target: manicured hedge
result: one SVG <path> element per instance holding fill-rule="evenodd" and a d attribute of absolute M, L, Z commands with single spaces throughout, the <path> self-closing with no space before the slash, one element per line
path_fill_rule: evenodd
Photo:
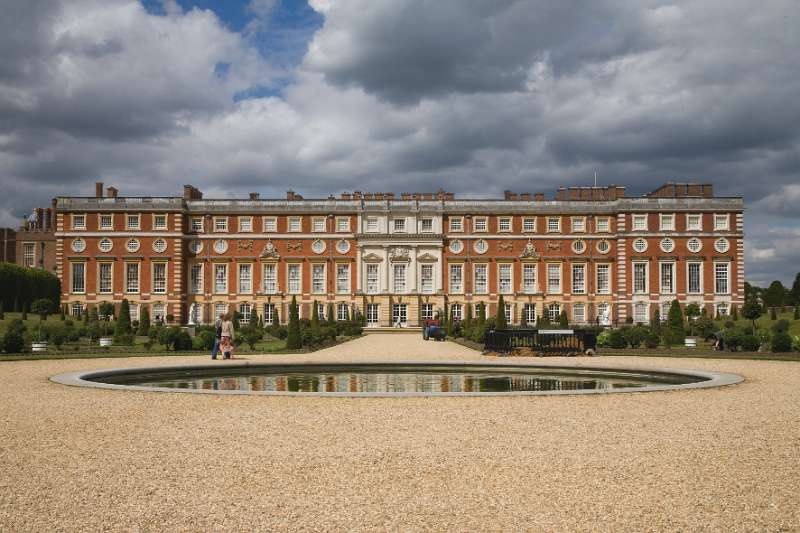
<path fill-rule="evenodd" d="M 54 274 L 40 269 L 23 267 L 10 263 L 0 262 L 0 299 L 3 305 L 3 309 L 7 311 L 21 311 L 26 304 L 29 310 L 34 301 L 44 298 L 52 301 L 56 310 L 60 305 L 60 282 Z"/>

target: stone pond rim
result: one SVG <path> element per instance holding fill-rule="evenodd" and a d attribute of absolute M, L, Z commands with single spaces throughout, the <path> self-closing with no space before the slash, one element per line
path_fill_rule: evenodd
<path fill-rule="evenodd" d="M 745 378 L 736 374 L 695 370 L 663 368 L 613 367 L 586 365 L 540 365 L 439 360 L 435 361 L 413 360 L 394 361 L 376 360 L 347 363 L 317 362 L 274 363 L 236 362 L 232 363 L 107 369 L 64 373 L 49 378 L 55 383 L 72 386 L 126 391 L 232 395 L 327 397 L 409 397 L 528 396 L 590 394 L 606 394 L 687 390 L 719 387 L 741 383 Z M 447 372 L 516 371 L 533 375 L 538 371 L 585 377 L 589 379 L 607 376 L 639 375 L 648 381 L 653 381 L 653 385 L 627 388 L 531 391 L 477 392 L 308 392 L 186 389 L 105 383 L 99 380 L 118 378 L 132 378 L 143 375 L 153 376 L 180 373 L 187 375 L 194 370 L 202 377 L 209 377 L 208 370 L 216 370 L 221 374 L 233 371 L 241 372 L 249 370 L 277 372 L 302 368 L 304 372 L 334 373 L 343 370 L 352 371 L 363 368 L 373 371 L 379 369 L 387 372 L 412 369 L 422 372 L 446 369 Z M 692 381 L 679 384 L 663 382 L 677 377 Z"/>

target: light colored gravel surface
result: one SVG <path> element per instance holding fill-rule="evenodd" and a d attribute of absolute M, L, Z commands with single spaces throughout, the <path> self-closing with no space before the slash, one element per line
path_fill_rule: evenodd
<path fill-rule="evenodd" d="M 745 375 L 744 384 L 716 389 L 593 396 L 489 398 L 305 398 L 191 395 L 110 391 L 62 386 L 48 381 L 49 376 L 65 372 L 127 366 L 171 365 L 206 361 L 200 357 L 0 362 L 0 531 L 103 530 L 314 530 L 751 531 L 800 531 L 800 364 L 788 362 L 631 358 L 526 360 L 534 363 L 625 365 L 704 369 Z M 315 354 L 299 356 L 262 356 L 270 360 L 352 360 L 377 358 L 478 359 L 477 353 L 452 343 L 424 343 L 417 335 L 371 335 Z"/>

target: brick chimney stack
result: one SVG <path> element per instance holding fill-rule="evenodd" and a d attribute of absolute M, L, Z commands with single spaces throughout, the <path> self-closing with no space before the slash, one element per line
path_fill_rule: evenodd
<path fill-rule="evenodd" d="M 95 197 L 100 198 L 103 196 L 103 191 L 104 183 L 102 182 L 96 182 L 95 185 Z"/>
<path fill-rule="evenodd" d="M 256 192 L 250 192 L 249 195 L 249 199 L 252 200 L 259 200 L 260 198 L 260 193 Z"/>
<path fill-rule="evenodd" d="M 114 187 L 108 187 L 106 191 L 106 196 L 109 198 L 117 198 L 118 193 L 118 189 Z"/>

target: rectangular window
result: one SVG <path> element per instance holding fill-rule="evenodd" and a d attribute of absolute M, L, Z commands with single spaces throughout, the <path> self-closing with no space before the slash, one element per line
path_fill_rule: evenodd
<path fill-rule="evenodd" d="M 487 217 L 476 217 L 474 220 L 474 231 L 479 232 L 487 232 Z"/>
<path fill-rule="evenodd" d="M 660 231 L 673 231 L 675 228 L 675 220 L 673 214 L 660 214 Z"/>
<path fill-rule="evenodd" d="M 451 293 L 463 293 L 463 264 L 450 264 L 450 277 L 449 281 Z"/>
<path fill-rule="evenodd" d="M 321 303 L 317 303 L 317 310 L 318 316 L 320 320 L 324 320 L 326 319 L 325 310 L 326 312 L 325 304 Z"/>
<path fill-rule="evenodd" d="M 167 263 L 152 263 L 153 275 L 153 279 L 152 292 L 155 294 L 165 294 L 167 285 Z"/>
<path fill-rule="evenodd" d="M 312 264 L 312 293 L 317 294 L 325 294 L 325 264 Z"/>
<path fill-rule="evenodd" d="M 339 263 L 341 264 L 337 264 L 336 271 L 336 289 L 337 293 L 350 293 L 350 264 L 343 264 Z"/>
<path fill-rule="evenodd" d="M 126 215 L 126 228 L 129 230 L 140 230 L 140 215 Z"/>
<path fill-rule="evenodd" d="M 312 219 L 312 232 L 325 232 L 326 230 L 325 218 L 320 217 L 316 217 Z"/>
<path fill-rule="evenodd" d="M 505 318 L 507 323 L 510 324 L 513 322 L 513 308 L 511 304 L 505 304 L 504 309 Z"/>
<path fill-rule="evenodd" d="M 674 270 L 675 264 L 671 262 L 660 264 L 660 284 L 661 294 L 675 294 L 675 281 Z"/>
<path fill-rule="evenodd" d="M 369 263 L 366 266 L 366 281 L 367 285 L 366 290 L 368 294 L 377 294 L 379 291 L 379 264 Z"/>
<path fill-rule="evenodd" d="M 633 265 L 633 292 L 636 294 L 646 294 L 648 291 L 647 275 L 648 269 L 648 263 L 640 262 L 635 262 Z"/>
<path fill-rule="evenodd" d="M 113 215 L 108 214 L 104 214 L 100 216 L 100 222 L 99 226 L 101 230 L 113 230 Z"/>
<path fill-rule="evenodd" d="M 585 274 L 586 264 L 572 264 L 572 294 L 586 294 L 586 279 Z"/>
<path fill-rule="evenodd" d="M 406 264 L 393 264 L 393 273 L 394 293 L 405 293 L 406 289 Z"/>
<path fill-rule="evenodd" d="M 192 294 L 203 294 L 203 264 L 195 264 L 191 266 L 190 275 L 190 289 Z"/>
<path fill-rule="evenodd" d="M 227 217 L 214 217 L 214 232 L 228 232 L 228 221 Z"/>
<path fill-rule="evenodd" d="M 204 231 L 204 227 L 203 218 L 201 217 L 193 217 L 191 220 L 191 231 L 194 232 L 202 232 Z"/>
<path fill-rule="evenodd" d="M 421 316 L 422 320 L 433 320 L 433 304 L 427 303 L 423 303 L 421 310 Z"/>
<path fill-rule="evenodd" d="M 730 294 L 729 281 L 729 263 L 714 263 L 715 275 L 715 294 Z"/>
<path fill-rule="evenodd" d="M 649 308 L 648 304 L 642 303 L 638 303 L 634 305 L 634 322 L 643 324 L 649 322 Z"/>
<path fill-rule="evenodd" d="M 537 288 L 536 279 L 536 274 L 537 264 L 525 263 L 522 268 L 523 272 L 523 291 L 526 293 L 535 293 Z"/>
<path fill-rule="evenodd" d="M 371 217 L 367 219 L 366 224 L 366 232 L 373 233 L 379 232 L 378 231 L 378 219 L 374 217 Z"/>
<path fill-rule="evenodd" d="M 214 315 L 213 319 L 214 321 L 219 318 L 226 313 L 227 313 L 228 309 L 228 308 L 227 304 L 221 303 L 217 303 L 214 307 Z"/>
<path fill-rule="evenodd" d="M 632 231 L 647 231 L 647 214 L 636 214 L 632 216 Z"/>
<path fill-rule="evenodd" d="M 527 217 L 523 219 L 523 232 L 536 232 L 536 217 Z"/>
<path fill-rule="evenodd" d="M 246 216 L 248 217 L 239 217 L 238 220 L 239 232 L 253 232 L 252 221 L 252 217 Z"/>
<path fill-rule="evenodd" d="M 125 293 L 139 293 L 139 263 L 126 263 L 125 267 L 126 269 L 126 280 Z"/>
<path fill-rule="evenodd" d="M 131 321 L 135 321 L 139 320 L 139 306 L 136 304 L 130 304 L 129 307 L 129 314 Z"/>
<path fill-rule="evenodd" d="M 287 267 L 288 293 L 292 294 L 299 294 L 301 291 L 301 265 L 297 264 L 289 264 Z"/>
<path fill-rule="evenodd" d="M 247 263 L 243 263 L 238 265 L 238 273 L 239 289 L 239 293 L 246 294 L 252 293 L 252 264 Z"/>
<path fill-rule="evenodd" d="M 78 215 L 72 215 L 72 229 L 78 230 L 82 230 L 86 229 L 86 216 L 82 214 Z"/>
<path fill-rule="evenodd" d="M 251 315 L 251 305 L 248 303 L 241 303 L 239 306 L 240 320 L 240 324 L 244 325 L 250 323 Z"/>
<path fill-rule="evenodd" d="M 608 217 L 598 217 L 596 220 L 596 232 L 610 232 L 610 221 Z"/>
<path fill-rule="evenodd" d="M 396 218 L 394 219 L 393 220 L 393 227 L 395 232 L 404 232 L 405 230 L 405 222 L 406 222 L 405 218 Z"/>
<path fill-rule="evenodd" d="M 571 222 L 572 228 L 571 232 L 585 232 L 585 217 L 572 217 Z"/>
<path fill-rule="evenodd" d="M 699 214 L 687 214 L 687 231 L 702 231 L 702 216 Z"/>
<path fill-rule="evenodd" d="M 730 229 L 729 228 L 729 215 L 725 214 L 714 214 L 714 231 L 726 230 Z"/>
<path fill-rule="evenodd" d="M 425 233 L 428 233 L 433 232 L 433 219 L 431 218 L 423 218 L 421 221 L 421 231 Z"/>
<path fill-rule="evenodd" d="M 347 304 L 343 303 L 339 303 L 337 306 L 337 311 L 336 319 L 339 321 L 347 321 L 349 318 L 349 309 Z"/>
<path fill-rule="evenodd" d="M 31 268 L 35 266 L 35 243 L 31 242 L 24 242 L 23 245 L 23 265 Z"/>
<path fill-rule="evenodd" d="M 459 232 L 463 231 L 463 219 L 460 217 L 449 218 L 450 231 L 455 232 Z"/>
<path fill-rule="evenodd" d="M 379 320 L 379 304 L 366 304 L 365 315 L 366 321 L 368 326 L 377 324 Z"/>
<path fill-rule="evenodd" d="M 585 305 L 581 303 L 573 304 L 572 313 L 572 323 L 585 323 L 586 321 Z"/>
<path fill-rule="evenodd" d="M 274 304 L 264 304 L 263 309 L 264 325 L 271 325 L 276 323 L 277 316 Z"/>
<path fill-rule="evenodd" d="M 561 311 L 560 304 L 556 303 L 551 303 L 547 308 L 547 312 L 549 320 L 553 323 L 557 323 L 559 319 Z"/>
<path fill-rule="evenodd" d="M 687 263 L 687 292 L 691 294 L 698 294 L 702 293 L 702 263 L 695 262 Z"/>
<path fill-rule="evenodd" d="M 336 231 L 342 233 L 350 231 L 350 219 L 347 217 L 336 217 Z"/>
<path fill-rule="evenodd" d="M 562 269 L 561 264 L 553 263 L 549 263 L 547 266 L 547 281 L 548 293 L 553 294 L 558 294 L 562 292 L 561 285 L 561 271 Z"/>
<path fill-rule="evenodd" d="M 420 278 L 421 292 L 428 294 L 433 293 L 434 282 L 433 278 L 434 274 L 433 265 L 429 264 L 421 264 L 421 274 Z"/>
<path fill-rule="evenodd" d="M 547 217 L 547 232 L 560 232 L 560 217 Z"/>
<path fill-rule="evenodd" d="M 597 294 L 611 294 L 610 277 L 610 265 L 606 264 L 596 264 L 597 284 Z"/>
<path fill-rule="evenodd" d="M 277 232 L 277 218 L 273 217 L 264 217 L 262 221 L 263 223 L 263 231 L 266 233 L 273 233 Z"/>
<path fill-rule="evenodd" d="M 228 294 L 228 287 L 227 264 L 214 264 L 214 292 L 217 294 Z"/>
<path fill-rule="evenodd" d="M 275 264 L 263 264 L 263 291 L 267 294 L 274 294 L 278 292 L 277 267 Z"/>
<path fill-rule="evenodd" d="M 512 291 L 512 264 L 498 264 L 498 289 L 501 294 L 510 294 Z"/>
<path fill-rule="evenodd" d="M 456 322 L 459 322 L 463 320 L 463 314 L 462 312 L 463 308 L 461 304 L 452 304 L 451 309 L 451 319 Z"/>
<path fill-rule="evenodd" d="M 535 304 L 528 303 L 523 305 L 523 318 L 525 325 L 530 325 L 535 324 L 536 320 L 536 308 Z"/>
<path fill-rule="evenodd" d="M 498 231 L 503 232 L 510 232 L 512 228 L 512 222 L 510 217 L 498 217 Z"/>
<path fill-rule="evenodd" d="M 474 284 L 475 282 L 474 292 L 477 294 L 486 294 L 488 291 L 488 266 L 485 264 L 475 264 L 474 267 Z"/>
<path fill-rule="evenodd" d="M 101 294 L 110 294 L 113 292 L 112 287 L 112 263 L 99 263 L 98 268 L 99 268 L 98 277 L 99 275 L 98 286 L 98 292 Z"/>
<path fill-rule="evenodd" d="M 167 230 L 167 215 L 154 215 L 153 224 L 155 230 Z"/>
<path fill-rule="evenodd" d="M 302 232 L 302 219 L 299 217 L 290 217 L 288 220 L 288 232 Z"/>

